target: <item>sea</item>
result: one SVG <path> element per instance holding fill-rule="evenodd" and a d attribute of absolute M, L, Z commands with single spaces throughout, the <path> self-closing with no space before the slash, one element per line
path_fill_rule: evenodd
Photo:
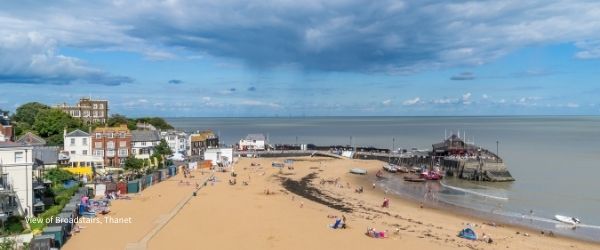
<path fill-rule="evenodd" d="M 558 234 L 596 241 L 600 241 L 600 116 L 509 116 L 469 117 L 322 117 L 226 118 L 166 118 L 168 122 L 178 129 L 189 132 L 199 130 L 211 129 L 218 134 L 221 143 L 232 145 L 250 133 L 263 133 L 271 144 L 301 144 L 371 146 L 381 148 L 430 150 L 433 144 L 441 141 L 452 133 L 460 133 L 461 137 L 493 152 L 497 151 L 504 160 L 510 172 L 517 181 L 501 183 L 478 182 L 447 178 L 440 182 L 416 183 L 404 183 L 399 175 L 378 181 L 378 185 L 397 195 L 438 206 L 448 207 L 457 211 L 537 229 Z M 578 217 L 583 222 L 577 228 L 553 220 L 556 214 Z"/>

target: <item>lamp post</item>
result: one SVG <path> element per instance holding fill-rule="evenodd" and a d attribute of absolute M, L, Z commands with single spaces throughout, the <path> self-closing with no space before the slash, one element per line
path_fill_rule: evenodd
<path fill-rule="evenodd" d="M 496 160 L 498 164 L 499 161 L 499 141 L 497 140 L 496 142 L 497 146 L 496 155 Z"/>

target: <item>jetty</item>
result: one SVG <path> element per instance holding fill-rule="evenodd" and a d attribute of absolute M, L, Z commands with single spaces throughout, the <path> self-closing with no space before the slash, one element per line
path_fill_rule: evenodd
<path fill-rule="evenodd" d="M 496 154 L 488 150 L 467 142 L 457 135 L 453 134 L 441 142 L 432 145 L 432 150 L 415 150 L 398 152 L 394 152 L 388 149 L 383 149 L 371 147 L 330 146 L 282 145 L 276 145 L 267 150 L 255 150 L 237 151 L 233 153 L 239 157 L 285 157 L 318 156 L 337 158 L 370 159 L 378 160 L 401 166 L 432 167 L 436 166 L 441 168 L 445 172 L 447 176 L 455 176 L 462 179 L 481 181 L 499 182 L 514 181 L 503 160 Z"/>

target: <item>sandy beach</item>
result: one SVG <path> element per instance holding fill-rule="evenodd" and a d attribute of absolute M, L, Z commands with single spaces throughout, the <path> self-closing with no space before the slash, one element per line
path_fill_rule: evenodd
<path fill-rule="evenodd" d="M 113 202 L 109 220 L 101 215 L 99 223 L 84 224 L 83 229 L 68 241 L 63 249 L 284 249 L 458 249 L 462 248 L 479 249 L 600 249 L 599 244 L 560 237 L 551 237 L 538 232 L 508 225 L 490 226 L 483 219 L 454 214 L 448 211 L 426 207 L 421 208 L 419 203 L 390 196 L 378 188 L 372 188 L 371 177 L 382 167 L 382 162 L 361 160 L 301 157 L 294 159 L 293 169 L 285 168 L 281 170 L 271 167 L 272 161 L 283 162 L 282 158 L 240 158 L 234 167 L 237 174 L 235 185 L 230 185 L 231 173 L 213 173 L 217 181 L 204 186 L 193 196 L 196 183 L 201 183 L 210 176 L 210 172 L 201 173 L 199 169 L 193 172 L 194 177 L 185 179 L 180 175 L 151 187 L 129 200 L 118 200 Z M 492 243 L 461 239 L 455 235 L 470 223 L 480 238 L 484 233 L 493 239 Z M 333 229 L 328 226 L 334 223 L 335 216 L 346 216 L 347 229 Z M 379 231 L 386 231 L 387 239 L 372 238 L 365 235 L 367 228 L 374 228 Z M 351 175 L 348 170 L 355 167 L 367 169 L 370 176 Z M 390 198 L 390 206 L 386 208 L 380 207 L 385 197 Z M 355 189 L 360 186 L 364 186 L 364 192 L 356 194 Z M 189 181 L 191 185 L 181 184 L 180 180 Z M 251 166 L 252 162 L 261 166 Z"/>

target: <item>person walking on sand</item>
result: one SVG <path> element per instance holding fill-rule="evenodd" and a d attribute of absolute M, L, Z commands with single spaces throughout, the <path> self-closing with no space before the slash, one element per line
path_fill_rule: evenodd
<path fill-rule="evenodd" d="M 344 229 L 348 228 L 347 227 L 346 220 L 346 218 L 343 214 L 342 217 L 342 224 L 341 228 Z"/>

